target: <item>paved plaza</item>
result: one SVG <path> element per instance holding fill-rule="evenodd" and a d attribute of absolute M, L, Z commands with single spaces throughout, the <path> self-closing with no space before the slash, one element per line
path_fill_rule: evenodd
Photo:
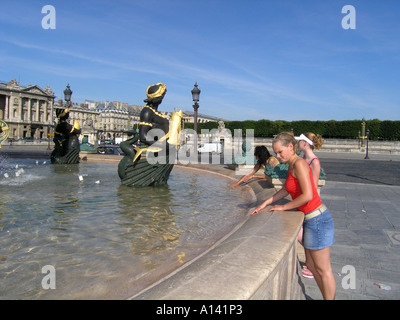
<path fill-rule="evenodd" d="M 321 191 L 322 200 L 330 210 L 335 223 L 335 243 L 331 248 L 331 261 L 336 283 L 336 299 L 400 299 L 400 181 L 397 181 L 397 185 L 389 185 L 382 183 L 372 183 L 368 177 L 368 171 L 364 173 L 365 183 L 357 183 L 345 181 L 335 181 L 329 180 L 329 168 L 327 171 L 328 181 Z M 380 175 L 388 177 L 397 174 L 400 170 L 400 157 L 389 159 L 384 156 L 373 155 L 373 160 L 369 162 L 370 166 L 387 163 L 397 166 L 397 172 L 385 172 Z M 306 299 L 321 299 L 322 297 L 314 279 L 307 279 L 301 276 L 301 280 L 304 285 Z M 324 159 L 332 159 L 333 155 L 320 154 L 321 162 L 324 168 Z M 334 155 L 335 158 L 350 158 L 357 159 L 357 155 Z M 299 246 L 299 258 L 303 260 L 301 247 Z M 340 159 L 338 159 L 337 166 L 340 171 Z M 352 281 L 355 274 L 355 289 Z M 361 160 L 363 164 L 371 160 Z"/>

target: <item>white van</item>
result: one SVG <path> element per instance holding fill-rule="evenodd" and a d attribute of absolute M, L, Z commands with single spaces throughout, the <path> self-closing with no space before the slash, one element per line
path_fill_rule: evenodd
<path fill-rule="evenodd" d="M 199 145 L 198 150 L 199 153 L 208 152 L 222 153 L 223 149 L 223 148 L 221 143 L 203 143 Z"/>

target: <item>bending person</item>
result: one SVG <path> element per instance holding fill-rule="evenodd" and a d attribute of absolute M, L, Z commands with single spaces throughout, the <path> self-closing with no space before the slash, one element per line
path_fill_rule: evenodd
<path fill-rule="evenodd" d="M 270 164 L 275 167 L 279 162 L 275 157 L 271 156 L 268 150 L 265 146 L 258 146 L 256 147 L 255 148 L 254 155 L 256 158 L 257 162 L 254 167 L 252 171 L 248 174 L 244 176 L 236 182 L 237 183 L 232 184 L 232 188 L 234 188 L 241 184 L 239 183 L 246 182 L 253 178 L 263 179 L 266 178 L 265 174 L 256 175 L 256 174 L 263 165 L 264 168 L 268 164 Z"/>

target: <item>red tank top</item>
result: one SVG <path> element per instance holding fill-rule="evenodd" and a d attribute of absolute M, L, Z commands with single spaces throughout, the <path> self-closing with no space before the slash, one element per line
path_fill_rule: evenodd
<path fill-rule="evenodd" d="M 311 167 L 309 167 L 309 170 L 312 188 L 313 196 L 312 200 L 303 205 L 297 208 L 305 214 L 306 214 L 317 209 L 320 205 L 321 207 L 322 203 L 321 200 L 314 183 L 313 180 Z M 285 183 L 285 187 L 293 199 L 295 199 L 302 194 L 302 193 L 298 179 L 293 176 L 291 171 L 290 170 Z"/>

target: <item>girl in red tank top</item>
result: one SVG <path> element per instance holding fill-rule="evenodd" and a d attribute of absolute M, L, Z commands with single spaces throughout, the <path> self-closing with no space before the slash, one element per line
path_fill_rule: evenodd
<path fill-rule="evenodd" d="M 302 211 L 306 214 L 314 210 L 319 208 L 322 204 L 314 183 L 311 170 L 306 161 L 298 156 L 296 152 L 296 141 L 294 138 L 293 134 L 287 133 L 294 143 L 288 143 L 286 147 L 280 140 L 273 143 L 273 148 L 280 162 L 289 164 L 289 168 L 288 172 L 287 181 L 284 188 L 283 188 L 256 208 L 251 214 L 255 214 L 266 207 L 284 198 L 290 194 L 293 200 L 283 205 L 273 205 L 268 211 L 279 211 L 298 209 Z"/>
<path fill-rule="evenodd" d="M 286 181 L 285 185 L 285 189 L 288 191 L 292 198 L 292 199 L 296 199 L 298 196 L 302 194 L 302 191 L 298 180 L 293 176 L 291 171 L 289 171 Z M 303 205 L 299 206 L 298 209 L 304 213 L 306 214 L 319 208 L 322 204 L 321 200 L 314 183 L 312 185 L 312 190 L 313 196 L 312 200 Z M 311 167 L 309 167 L 310 179 L 313 180 Z"/>
<path fill-rule="evenodd" d="M 289 163 L 289 168 L 285 187 L 266 200 L 251 213 L 251 216 L 259 212 L 268 206 L 272 205 L 267 211 L 281 211 L 298 209 L 306 213 L 303 225 L 305 239 L 304 244 L 305 251 L 307 258 L 306 262 L 308 268 L 312 273 L 320 289 L 324 299 L 334 299 L 336 290 L 336 285 L 331 266 L 330 259 L 330 247 L 334 240 L 334 229 L 333 222 L 328 209 L 323 205 L 316 189 L 313 179 L 311 169 L 305 160 L 297 156 L 296 149 L 297 143 L 292 133 L 285 132 L 277 135 L 273 141 L 273 149 L 281 163 Z M 292 200 L 283 204 L 273 204 L 291 194 Z"/>

